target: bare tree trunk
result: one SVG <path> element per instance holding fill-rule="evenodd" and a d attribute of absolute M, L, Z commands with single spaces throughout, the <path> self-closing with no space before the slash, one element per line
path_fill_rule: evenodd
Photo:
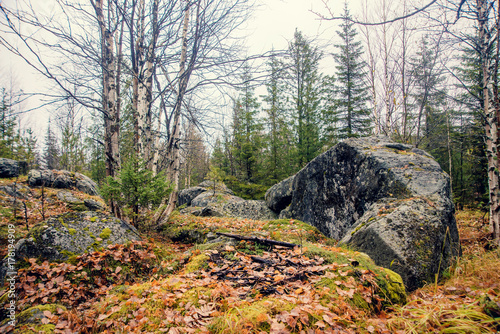
<path fill-rule="evenodd" d="M 135 134 L 138 156 L 146 162 L 149 168 L 152 168 L 152 146 L 154 142 L 152 135 L 152 116 L 151 112 L 153 79 L 155 70 L 154 64 L 155 58 L 155 53 L 159 31 L 158 26 L 158 0 L 153 0 L 151 15 L 151 26 L 153 31 L 149 42 L 147 46 L 145 44 L 145 19 L 146 15 L 145 0 L 140 0 L 138 4 L 138 13 L 136 30 L 137 36 L 136 40 L 132 29 L 132 55 L 133 61 L 132 65 L 133 75 L 133 106 L 135 113 L 135 120 L 134 122 L 136 134 Z"/>
<path fill-rule="evenodd" d="M 368 26 L 364 26 L 362 31 L 365 37 L 366 41 L 369 60 L 368 63 L 369 75 L 368 77 L 371 94 L 371 100 L 373 112 L 374 125 L 374 134 L 379 135 L 381 131 L 381 124 L 380 115 L 378 111 L 377 101 L 376 80 L 376 63 L 373 50 L 373 47 L 370 36 L 370 31 Z M 363 4 L 363 12 L 364 20 L 368 23 L 368 4 L 367 0 L 365 0 Z"/>
<path fill-rule="evenodd" d="M 180 166 L 181 117 L 181 110 L 183 99 L 189 79 L 190 71 L 192 67 L 186 72 L 187 50 L 187 35 L 189 24 L 190 6 L 187 2 L 185 11 L 182 36 L 182 47 L 179 68 L 179 85 L 177 98 L 173 114 L 173 129 L 167 147 L 168 156 L 167 175 L 173 186 L 173 190 L 170 195 L 165 210 L 160 209 L 155 215 L 154 219 L 158 225 L 164 224 L 168 219 L 175 208 L 177 203 L 179 186 Z M 197 20 L 199 19 L 197 11 Z M 161 208 L 165 207 L 162 204 Z M 199 12 L 199 4 L 198 9 Z"/>
<path fill-rule="evenodd" d="M 99 26 L 101 43 L 101 57 L 103 77 L 102 81 L 103 91 L 103 97 L 102 101 L 103 107 L 104 123 L 105 127 L 104 142 L 106 158 L 106 175 L 114 177 L 120 168 L 119 140 L 120 118 L 120 114 L 117 91 L 118 90 L 116 73 L 117 67 L 114 51 L 114 42 L 115 44 L 114 33 L 109 28 L 106 22 L 103 11 L 103 0 L 96 0 L 95 2 L 91 0 Z M 111 200 L 110 207 L 111 211 L 119 217 L 120 213 L 119 207 Z M 107 6 L 111 6 L 110 2 Z"/>
<path fill-rule="evenodd" d="M 490 41 L 490 33 L 487 26 L 489 6 L 489 1 L 485 0 L 477 0 L 477 19 L 479 34 L 479 44 L 481 59 L 481 67 L 483 78 L 483 105 L 485 132 L 487 158 L 488 162 L 488 176 L 490 207 L 490 230 L 493 234 L 496 243 L 500 245 L 500 192 L 499 183 L 498 142 L 498 125 L 497 112 L 494 106 L 490 106 L 490 97 L 489 93 L 492 86 L 492 76 L 490 72 L 490 62 L 488 52 Z"/>

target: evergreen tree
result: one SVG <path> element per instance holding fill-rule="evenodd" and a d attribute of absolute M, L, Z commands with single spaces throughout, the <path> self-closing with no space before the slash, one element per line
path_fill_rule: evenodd
<path fill-rule="evenodd" d="M 260 181 L 258 171 L 259 171 L 261 162 L 260 155 L 262 147 L 262 125 L 258 119 L 259 105 L 255 96 L 251 82 L 252 78 L 250 72 L 250 68 L 246 66 L 242 79 L 243 82 L 240 97 L 234 102 L 233 117 L 233 153 L 240 172 L 237 177 L 240 181 L 247 182 L 256 183 Z"/>
<path fill-rule="evenodd" d="M 467 92 L 458 97 L 463 107 L 452 115 L 452 138 L 453 160 L 452 176 L 453 192 L 455 201 L 463 206 L 483 203 L 485 207 L 488 202 L 488 189 L 487 162 L 484 132 L 484 120 L 481 113 L 483 106 L 483 92 L 482 85 L 483 81 L 480 56 L 475 48 L 466 47 L 459 57 L 460 66 L 454 69 L 457 73 Z"/>
<path fill-rule="evenodd" d="M 160 173 L 154 176 L 152 172 L 146 169 L 147 164 L 133 156 L 127 160 L 117 177 L 107 177 L 106 182 L 101 188 L 103 197 L 108 201 L 112 200 L 117 202 L 123 210 L 123 212 L 131 218 L 134 226 L 138 226 L 140 210 L 147 207 L 160 205 L 162 199 L 172 191 L 172 186 L 168 183 L 164 174 Z"/>
<path fill-rule="evenodd" d="M 45 147 L 43 157 L 47 169 L 59 169 L 60 165 L 59 163 L 60 159 L 60 152 L 57 138 L 51 128 L 51 123 L 49 118 L 49 122 L 45 139 Z"/>
<path fill-rule="evenodd" d="M 28 170 L 38 168 L 39 164 L 39 157 L 37 149 L 37 139 L 33 132 L 31 128 L 23 130 L 23 132 L 20 136 L 20 149 L 18 154 L 17 159 L 26 162 L 28 166 Z"/>
<path fill-rule="evenodd" d="M 9 97 L 4 87 L 1 91 L 0 118 L 0 157 L 9 158 L 14 158 L 14 150 L 15 144 L 17 139 L 15 129 L 16 122 L 16 118 L 12 111 L 9 101 Z"/>
<path fill-rule="evenodd" d="M 438 145 L 445 143 L 442 138 L 443 134 L 443 130 L 446 125 L 443 107 L 446 101 L 446 93 L 442 85 L 444 81 L 443 73 L 438 67 L 439 52 L 437 47 L 431 48 L 427 37 L 423 37 L 419 46 L 416 57 L 412 57 L 411 64 L 412 72 L 415 88 L 414 98 L 416 107 L 416 115 L 414 116 L 416 124 L 415 146 L 421 145 L 426 150 L 431 151 Z"/>
<path fill-rule="evenodd" d="M 320 88 L 321 76 L 318 69 L 319 63 L 322 55 L 318 48 L 312 46 L 310 41 L 305 38 L 302 33 L 296 30 L 294 35 L 294 39 L 289 43 L 290 71 L 290 86 L 292 93 L 293 107 L 295 115 L 296 143 L 297 151 L 295 160 L 297 169 L 301 168 L 308 162 L 318 155 L 322 146 L 320 138 Z"/>
<path fill-rule="evenodd" d="M 336 69 L 336 86 L 331 77 L 326 85 L 333 85 L 334 103 L 326 109 L 327 114 L 331 119 L 331 124 L 336 124 L 336 132 L 328 134 L 330 138 L 336 136 L 340 139 L 352 137 L 365 136 L 371 134 L 371 122 L 369 116 L 369 110 L 365 104 L 369 99 L 369 93 L 365 78 L 366 74 L 365 69 L 365 63 L 362 59 L 363 53 L 361 42 L 356 40 L 357 33 L 346 3 L 345 4 L 340 30 L 337 33 L 341 40 L 340 44 L 335 45 L 338 51 L 333 57 L 337 64 Z"/>
<path fill-rule="evenodd" d="M 61 143 L 60 168 L 74 172 L 82 172 L 85 165 L 85 158 L 81 132 L 82 126 L 82 120 L 77 120 L 74 103 L 69 102 L 68 105 L 68 109 L 66 113 L 61 116 L 62 121 L 60 125 L 62 133 Z"/>
<path fill-rule="evenodd" d="M 290 163 L 292 150 L 290 138 L 290 127 L 287 121 L 286 99 L 285 92 L 286 87 L 285 82 L 286 77 L 285 66 L 275 55 L 272 55 L 268 63 L 269 73 L 268 80 L 266 84 L 267 94 L 263 99 L 267 104 L 265 111 L 267 115 L 266 120 L 267 131 L 266 140 L 267 151 L 265 168 L 268 176 L 264 182 L 268 185 L 272 185 L 286 178 L 294 172 Z"/>

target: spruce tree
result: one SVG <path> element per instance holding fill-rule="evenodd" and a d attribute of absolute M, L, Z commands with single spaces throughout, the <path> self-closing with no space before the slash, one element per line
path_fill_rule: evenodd
<path fill-rule="evenodd" d="M 60 167 L 59 160 L 60 162 L 60 152 L 57 138 L 51 128 L 51 123 L 49 118 L 49 122 L 45 139 L 45 147 L 43 157 L 47 169 L 59 169 Z"/>
<path fill-rule="evenodd" d="M 233 154 L 238 165 L 240 173 L 236 177 L 241 181 L 255 183 L 259 183 L 259 171 L 261 162 L 262 136 L 262 125 L 258 119 L 259 105 L 253 91 L 252 80 L 249 67 L 246 67 L 242 79 L 243 82 L 240 97 L 234 101 L 233 118 Z"/>
<path fill-rule="evenodd" d="M 437 47 L 430 47 L 427 35 L 421 39 L 421 40 L 416 56 L 411 59 L 412 76 L 414 81 L 415 89 L 414 97 L 416 108 L 416 113 L 414 116 L 416 124 L 416 135 L 413 143 L 418 147 L 418 145 L 431 152 L 438 146 L 443 143 L 443 128 L 446 124 L 443 110 L 446 100 L 446 93 L 443 87 L 444 77 L 443 72 L 439 67 L 439 51 Z"/>
<path fill-rule="evenodd" d="M 365 63 L 362 58 L 363 54 L 362 46 L 360 41 L 356 40 L 357 33 L 346 3 L 343 12 L 340 28 L 337 33 L 341 40 L 340 44 L 335 45 L 338 51 L 333 56 L 336 63 L 336 80 L 333 91 L 335 96 L 333 106 L 327 107 L 327 114 L 331 119 L 332 123 L 336 125 L 336 135 L 340 139 L 370 135 L 371 131 L 371 121 L 369 117 L 369 110 L 366 105 L 369 98 L 369 93 L 365 78 L 366 74 L 365 69 Z"/>
<path fill-rule="evenodd" d="M 297 29 L 294 35 L 294 39 L 289 44 L 289 51 L 290 85 L 292 97 L 295 122 L 296 143 L 297 151 L 295 160 L 297 169 L 301 168 L 320 153 L 322 145 L 320 138 L 320 89 L 321 75 L 318 68 L 322 54 L 318 48 L 313 46 Z"/>
<path fill-rule="evenodd" d="M 15 124 L 16 126 L 16 118 L 12 111 L 9 101 L 8 95 L 5 89 L 6 88 L 2 88 L 1 94 L 0 115 L 0 157 L 9 158 L 14 158 L 14 149 L 16 141 Z"/>
<path fill-rule="evenodd" d="M 286 76 L 285 65 L 273 53 L 268 63 L 268 80 L 266 84 L 267 94 L 263 99 L 267 104 L 267 108 L 263 109 L 266 113 L 266 128 L 267 132 L 266 139 L 266 160 L 265 167 L 268 176 L 264 182 L 268 185 L 272 185 L 284 179 L 294 172 L 290 164 L 292 148 L 291 146 L 290 135 L 291 130 L 287 120 L 286 98 L 285 93 L 286 86 L 285 83 Z"/>

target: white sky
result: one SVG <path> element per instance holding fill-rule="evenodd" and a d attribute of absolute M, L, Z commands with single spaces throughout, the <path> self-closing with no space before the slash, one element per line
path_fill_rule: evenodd
<path fill-rule="evenodd" d="M 337 22 L 327 21 L 322 21 L 310 10 L 327 13 L 321 0 L 256 0 L 257 4 L 254 14 L 247 24 L 247 42 L 249 54 L 266 52 L 272 49 L 287 49 L 288 41 L 292 39 L 296 28 L 303 32 L 305 36 L 314 40 L 325 52 L 332 51 L 331 46 L 334 38 L 336 38 Z M 27 92 L 36 92 L 44 89 L 51 85 L 34 73 L 32 69 L 21 61 L 12 57 L 6 50 L 0 47 L 0 85 L 8 87 L 11 77 L 15 84 L 15 88 L 22 89 Z M 23 126 L 32 127 L 39 139 L 39 143 L 42 144 L 51 105 L 24 116 L 22 120 Z M 329 0 L 330 5 L 336 15 L 343 13 L 344 0 Z M 361 0 L 350 0 L 349 5 L 352 15 L 357 13 Z M 334 66 L 332 59 L 323 61 L 323 70 L 327 72 Z M 24 104 L 24 108 L 33 108 L 37 103 L 34 98 L 30 103 Z M 15 0 L 0 0 L 6 6 L 11 5 Z"/>

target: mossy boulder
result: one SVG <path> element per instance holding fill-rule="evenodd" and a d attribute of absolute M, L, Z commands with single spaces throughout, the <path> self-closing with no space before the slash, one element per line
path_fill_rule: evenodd
<path fill-rule="evenodd" d="M 314 159 L 295 175 L 291 187 L 291 196 L 281 196 L 279 208 L 287 207 L 280 212 L 280 218 L 295 218 L 315 226 L 327 236 L 338 240 L 368 254 L 379 265 L 389 268 L 402 276 L 408 290 L 413 290 L 434 279 L 434 275 L 448 267 L 453 257 L 460 254 L 458 231 L 454 216 L 454 208 L 450 196 L 450 184 L 449 177 L 429 154 L 412 146 L 392 142 L 388 137 L 349 138 Z M 290 189 L 289 180 L 284 180 L 283 184 L 273 187 Z M 278 199 L 266 198 L 268 202 L 278 202 Z"/>
<path fill-rule="evenodd" d="M 65 170 L 30 170 L 28 174 L 28 183 L 30 187 L 42 186 L 60 189 L 76 189 L 84 193 L 91 195 L 98 195 L 98 186 L 93 180 L 83 174 L 70 172 Z"/>
<path fill-rule="evenodd" d="M 41 223 L 36 225 L 31 229 L 26 238 L 18 241 L 15 248 L 15 253 L 16 261 L 20 262 L 27 258 L 36 258 L 51 261 L 64 261 L 73 256 L 96 250 L 111 244 L 122 244 L 130 241 L 142 239 L 137 230 L 129 224 L 115 217 L 102 213 L 90 211 L 69 213 L 53 217 Z M 0 278 L 2 281 L 6 273 L 6 262 L 0 266 Z"/>

